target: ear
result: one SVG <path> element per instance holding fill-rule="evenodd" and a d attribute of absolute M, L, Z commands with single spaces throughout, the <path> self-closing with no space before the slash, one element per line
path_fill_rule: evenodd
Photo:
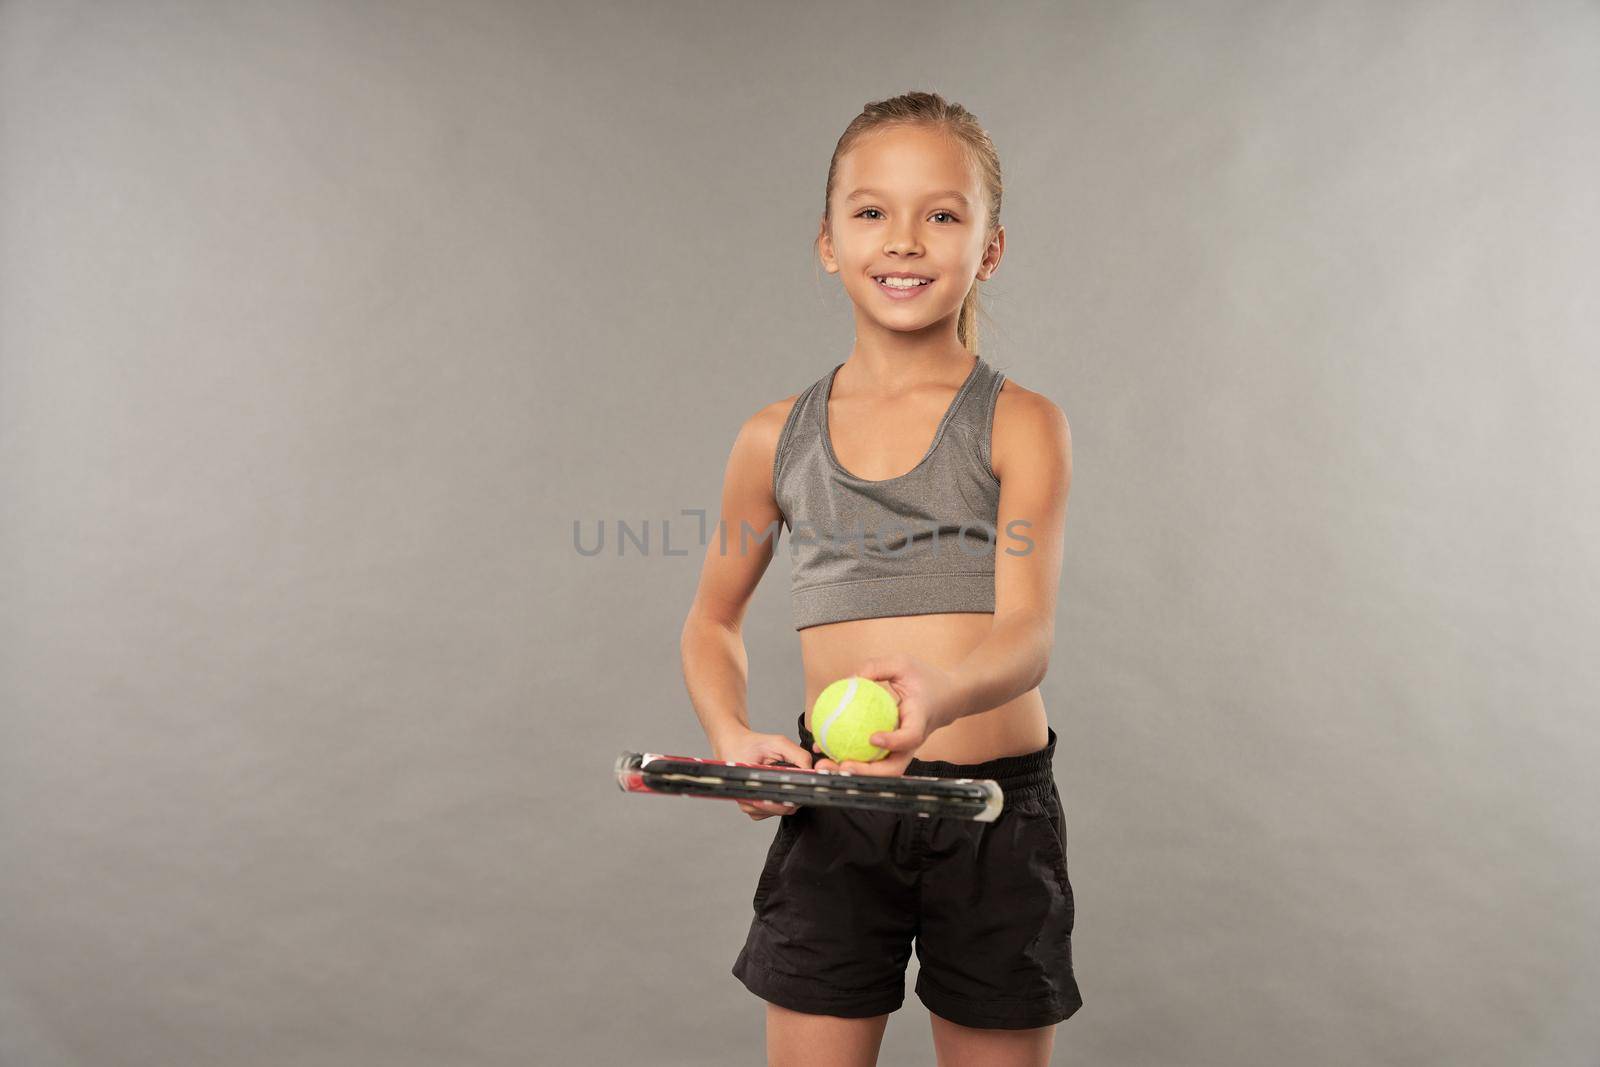
<path fill-rule="evenodd" d="M 993 277 L 997 270 L 1004 252 L 1005 240 L 1004 225 L 997 227 L 996 234 L 986 247 L 977 276 L 980 280 L 987 280 Z"/>
<path fill-rule="evenodd" d="M 820 218 L 816 245 L 819 257 L 825 270 L 829 273 L 837 273 L 839 269 L 837 264 L 831 239 L 828 233 L 826 215 Z"/>

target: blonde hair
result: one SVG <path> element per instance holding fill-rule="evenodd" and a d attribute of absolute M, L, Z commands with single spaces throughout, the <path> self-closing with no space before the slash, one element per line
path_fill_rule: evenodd
<path fill-rule="evenodd" d="M 956 139 L 979 177 L 987 211 L 985 243 L 993 239 L 999 225 L 1002 195 L 1002 178 L 997 152 L 988 134 L 969 111 L 959 104 L 947 101 L 935 93 L 913 91 L 887 99 L 868 103 L 848 125 L 836 144 L 828 169 L 824 198 L 824 220 L 831 230 L 831 202 L 839 161 L 867 134 L 888 128 L 914 126 L 941 130 Z M 957 323 L 957 335 L 963 346 L 974 354 L 978 353 L 979 280 L 975 278 L 963 301 Z"/>

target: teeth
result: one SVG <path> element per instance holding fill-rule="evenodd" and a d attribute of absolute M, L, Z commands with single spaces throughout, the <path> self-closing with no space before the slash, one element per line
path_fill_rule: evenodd
<path fill-rule="evenodd" d="M 877 281 L 889 287 L 898 288 L 913 288 L 922 285 L 928 284 L 928 280 L 924 280 L 900 278 L 878 277 Z"/>

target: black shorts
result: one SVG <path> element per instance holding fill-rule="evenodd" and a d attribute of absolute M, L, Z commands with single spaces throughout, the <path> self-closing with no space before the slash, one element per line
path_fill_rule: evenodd
<path fill-rule="evenodd" d="M 1054 1024 L 1071 1016 L 1083 1003 L 1072 967 L 1073 892 L 1068 878 L 1064 816 L 1052 772 L 1056 734 L 1051 728 L 1047 746 L 1035 752 L 972 764 L 911 760 L 906 775 L 996 779 L 1004 792 L 1004 809 L 994 822 L 810 806 L 781 817 L 753 898 L 754 920 L 731 972 L 753 993 L 772 1003 L 805 1013 L 861 1018 L 893 1012 L 903 1003 L 905 970 L 914 941 L 921 968 L 914 991 L 929 1011 L 963 1026 L 1020 1030 Z M 800 744 L 811 752 L 812 737 L 800 715 Z"/>

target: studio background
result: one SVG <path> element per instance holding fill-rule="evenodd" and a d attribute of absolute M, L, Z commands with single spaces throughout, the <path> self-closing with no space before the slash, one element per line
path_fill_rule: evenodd
<path fill-rule="evenodd" d="M 924 88 L 969 106 L 995 137 L 1004 170 L 1008 253 L 987 294 L 981 353 L 1068 413 L 1075 458 L 1055 651 L 1042 689 L 1054 729 L 1078 913 L 1074 947 L 1085 1007 L 1057 1031 L 1058 1064 L 1592 1066 L 1600 1040 L 1600 934 L 1597 395 L 1600 342 L 1600 10 L 1592 3 L 821 4 L 171 3 L 0 5 L 0 1066 L 15 1067 L 760 1063 L 763 1007 L 729 975 L 775 820 L 754 824 L 730 805 L 622 795 L 610 774 L 619 750 L 708 751 L 681 682 L 677 640 L 701 563 L 694 509 L 715 521 L 724 462 L 742 419 L 813 382 L 850 351 L 850 305 L 811 251 L 833 141 L 865 102 Z M 803 697 L 784 540 L 747 619 L 754 725 L 791 731 Z M 931 1063 L 926 1013 L 912 995 L 889 1025 L 882 1064 Z M 651 529 L 650 552 L 617 555 L 617 521 Z M 577 552 L 573 524 L 612 535 L 596 557 Z"/>

